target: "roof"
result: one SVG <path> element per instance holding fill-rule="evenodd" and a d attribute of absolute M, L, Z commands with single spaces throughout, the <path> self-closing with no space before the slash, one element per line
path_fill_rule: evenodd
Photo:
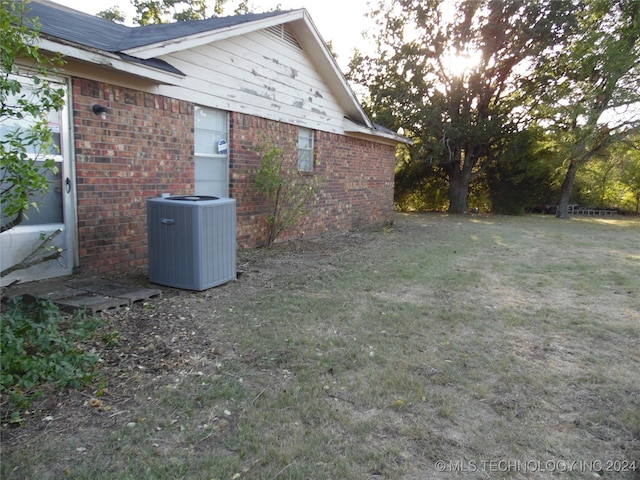
<path fill-rule="evenodd" d="M 126 50 L 178 39 L 196 34 L 218 30 L 282 14 L 282 12 L 272 12 L 260 14 L 250 14 L 191 21 L 131 27 L 115 23 L 65 6 L 48 0 L 33 0 L 28 5 L 28 17 L 37 19 L 40 35 L 53 38 L 74 44 L 116 54 L 123 59 L 178 74 L 183 73 L 162 60 L 138 57 L 127 54 Z"/>
<path fill-rule="evenodd" d="M 226 28 L 275 16 L 282 15 L 283 12 L 273 12 L 258 14 L 248 14 L 180 22 L 131 27 L 119 24 L 82 12 L 70 8 L 48 0 L 33 0 L 29 3 L 30 17 L 38 17 L 40 22 L 40 33 L 71 42 L 111 52 L 122 52 L 130 49 L 176 39 L 200 33 Z"/>
<path fill-rule="evenodd" d="M 141 76 L 153 70 L 170 75 L 185 76 L 180 70 L 158 57 L 171 51 L 181 50 L 229 37 L 277 25 L 290 24 L 301 40 L 307 53 L 315 59 L 324 73 L 328 84 L 348 114 L 349 120 L 365 126 L 373 135 L 406 143 L 408 139 L 374 125 L 365 112 L 339 68 L 332 54 L 320 35 L 305 9 L 229 16 L 199 20 L 131 27 L 119 24 L 46 0 L 31 0 L 28 4 L 27 16 L 37 20 L 41 39 L 50 42 L 48 48 L 66 55 L 75 54 L 80 58 L 104 65 L 114 65 L 110 58 L 148 70 L 137 70 Z M 95 54 L 108 59 L 96 59 Z"/>

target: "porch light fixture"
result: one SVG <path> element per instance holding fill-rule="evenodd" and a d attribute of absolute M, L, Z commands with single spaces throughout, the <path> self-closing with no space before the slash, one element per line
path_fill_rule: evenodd
<path fill-rule="evenodd" d="M 99 115 L 103 119 L 101 120 L 106 120 L 107 113 L 108 111 L 107 107 L 98 104 L 94 104 L 92 107 L 94 114 Z"/>

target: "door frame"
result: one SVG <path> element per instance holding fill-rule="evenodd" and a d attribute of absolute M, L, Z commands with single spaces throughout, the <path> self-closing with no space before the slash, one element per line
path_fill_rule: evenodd
<path fill-rule="evenodd" d="M 60 162 L 56 162 L 59 166 L 61 173 L 61 190 L 63 223 L 31 225 L 19 225 L 10 230 L 0 234 L 0 270 L 22 261 L 41 241 L 41 237 L 50 235 L 62 227 L 62 231 L 50 244 L 63 250 L 61 258 L 35 265 L 26 269 L 16 271 L 0 279 L 0 286 L 6 286 L 16 281 L 26 282 L 71 275 L 79 263 L 79 256 L 77 240 L 77 202 L 75 156 L 72 121 L 71 83 L 69 78 L 49 77 L 50 81 L 65 89 L 65 104 L 60 112 Z M 24 75 L 25 82 L 30 78 Z"/>

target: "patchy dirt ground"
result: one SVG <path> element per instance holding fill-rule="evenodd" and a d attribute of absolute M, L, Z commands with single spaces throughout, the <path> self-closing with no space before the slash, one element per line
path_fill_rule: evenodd
<path fill-rule="evenodd" d="M 75 431 L 80 435 L 90 426 L 90 431 L 107 429 L 115 425 L 114 418 L 140 400 L 137 396 L 145 384 L 161 383 L 160 377 L 195 368 L 202 357 L 213 359 L 226 355 L 220 343 L 216 342 L 215 320 L 237 304 L 239 298 L 249 297 L 269 288 L 273 278 L 302 270 L 313 270 L 318 258 L 330 256 L 372 240 L 375 232 L 342 234 L 311 240 L 297 240 L 275 245 L 267 249 L 238 251 L 238 280 L 201 292 L 176 289 L 148 283 L 148 277 L 142 272 L 127 276 L 107 277 L 120 285 L 147 286 L 163 291 L 160 297 L 134 303 L 132 307 L 102 311 L 97 314 L 104 322 L 98 341 L 83 347 L 100 355 L 99 380 L 84 392 L 70 391 L 46 394 L 35 402 L 23 417 L 25 421 L 18 424 L 6 423 L 10 409 L 6 398 L 2 398 L 2 443 L 6 446 L 26 445 L 39 435 Z M 104 412 L 106 404 L 113 413 Z"/>

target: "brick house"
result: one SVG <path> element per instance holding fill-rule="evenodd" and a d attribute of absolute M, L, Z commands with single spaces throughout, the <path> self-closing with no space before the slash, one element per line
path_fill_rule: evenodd
<path fill-rule="evenodd" d="M 34 0 L 28 4 L 31 17 L 38 17 L 42 51 L 63 53 L 66 63 L 54 77 L 67 92 L 67 106 L 62 112 L 52 112 L 50 122 L 61 152 L 55 158 L 60 168 L 39 212 L 31 212 L 28 222 L 0 235 L 3 265 L 23 256 L 41 234 L 63 228 L 56 241 L 65 251 L 61 264 L 51 262 L 12 275 L 28 281 L 73 273 L 100 274 L 144 267 L 147 261 L 146 200 L 164 193 L 211 195 L 236 199 L 238 248 L 261 246 L 265 238 L 265 204 L 252 182 L 261 157 L 255 148 L 267 141 L 293 150 L 292 157 L 307 158 L 300 168 L 321 180 L 312 212 L 282 238 L 315 237 L 329 231 L 342 231 L 387 222 L 392 214 L 396 146 L 407 139 L 372 123 L 363 110 L 305 9 L 245 15 L 142 27 L 126 27 L 44 0 Z"/>

